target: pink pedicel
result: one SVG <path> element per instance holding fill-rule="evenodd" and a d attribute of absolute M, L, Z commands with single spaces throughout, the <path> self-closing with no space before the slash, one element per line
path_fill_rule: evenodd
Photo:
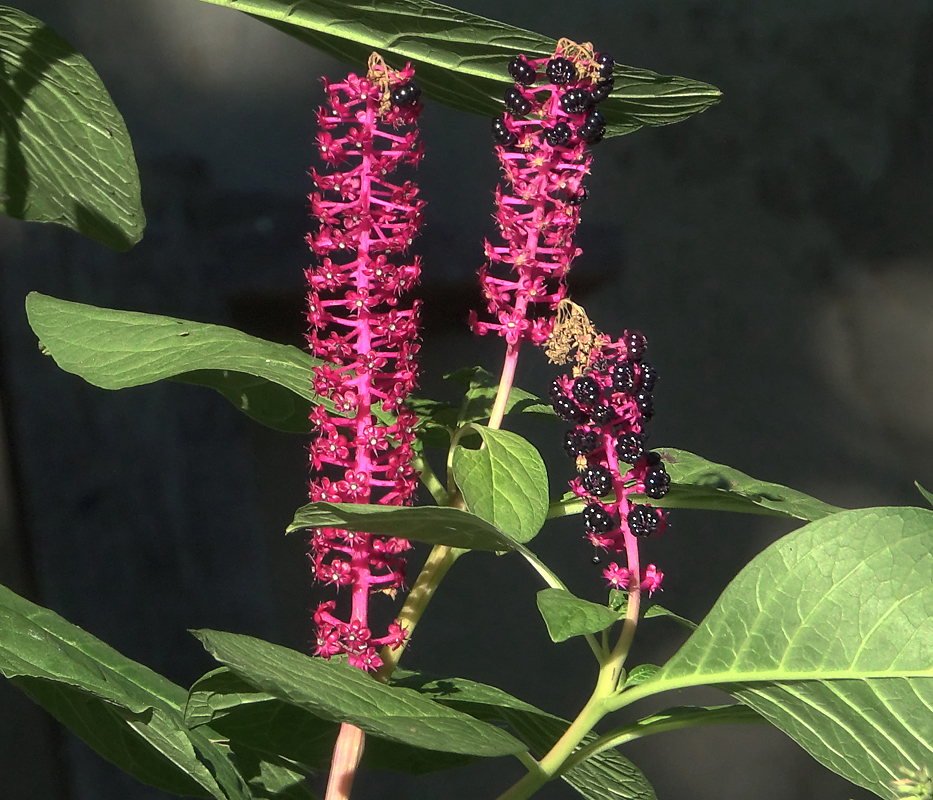
<path fill-rule="evenodd" d="M 349 75 L 343 83 L 324 83 L 327 105 L 318 110 L 318 148 L 327 170 L 311 172 L 317 189 L 309 197 L 317 229 L 306 237 L 317 263 L 305 272 L 309 287 L 307 303 L 308 343 L 313 354 L 329 363 L 313 369 L 313 389 L 337 411 L 316 404 L 310 416 L 314 436 L 308 452 L 314 473 L 308 493 L 312 501 L 411 505 L 418 481 L 412 465 L 415 417 L 403 404 L 417 381 L 418 302 L 405 298 L 420 278 L 420 263 L 406 254 L 421 225 L 423 204 L 414 183 L 392 179 L 399 165 L 416 166 L 423 155 L 415 124 L 422 108 L 411 65 L 395 71 L 374 54 L 366 76 Z M 321 602 L 314 614 L 317 632 L 315 653 L 326 658 L 345 654 L 352 665 L 371 671 L 383 664 L 377 650 L 384 645 L 400 647 L 405 633 L 393 622 L 385 636 L 374 637 L 369 627 L 369 600 L 374 593 L 393 595 L 404 583 L 406 540 L 330 528 L 313 530 L 310 555 L 317 580 L 350 590 L 351 600 L 348 619 L 338 617 L 336 601 Z"/>

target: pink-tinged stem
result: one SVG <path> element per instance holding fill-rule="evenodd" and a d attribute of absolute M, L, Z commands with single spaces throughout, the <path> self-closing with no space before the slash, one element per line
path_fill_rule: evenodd
<path fill-rule="evenodd" d="M 331 771 L 324 800 L 349 800 L 357 768 L 361 759 L 365 740 L 364 732 L 351 724 L 342 723 L 333 754 Z"/>
<path fill-rule="evenodd" d="M 517 364 L 521 340 L 508 345 L 504 361 L 497 393 L 491 413 L 487 424 L 489 428 L 498 429 L 501 425 L 505 413 L 510 392 L 514 381 L 514 377 Z"/>

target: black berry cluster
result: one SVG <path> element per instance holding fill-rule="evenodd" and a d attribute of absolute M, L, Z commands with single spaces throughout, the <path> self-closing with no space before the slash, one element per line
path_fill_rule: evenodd
<path fill-rule="evenodd" d="M 604 138 L 606 130 L 605 119 L 595 106 L 608 98 L 612 90 L 614 61 L 608 53 L 597 53 L 588 57 L 557 55 L 548 59 L 528 59 L 522 55 L 515 56 L 508 66 L 508 72 L 515 84 L 505 91 L 504 101 L 508 114 L 505 118 L 497 118 L 493 124 L 493 134 L 497 144 L 504 147 L 515 147 L 522 139 L 520 127 L 509 125 L 510 118 L 523 119 L 533 113 L 544 118 L 563 117 L 544 130 L 544 139 L 551 148 L 573 147 L 576 143 L 595 144 Z M 581 194 L 575 194 L 567 200 L 575 205 L 582 201 Z M 550 96 L 542 99 L 539 95 L 547 90 Z M 540 80 L 546 84 L 535 88 L 535 83 Z"/>
<path fill-rule="evenodd" d="M 649 537 L 662 531 L 665 524 L 663 512 L 648 505 L 635 505 L 627 497 L 634 492 L 655 500 L 661 499 L 669 491 L 670 479 L 660 455 L 648 449 L 644 426 L 653 414 L 653 390 L 658 377 L 657 372 L 644 359 L 647 343 L 645 337 L 637 331 L 626 331 L 618 341 L 606 343 L 592 353 L 581 374 L 557 378 L 550 386 L 551 401 L 559 417 L 575 426 L 565 434 L 564 449 L 575 461 L 579 474 L 570 484 L 574 492 L 587 502 L 582 518 L 587 537 L 596 546 L 618 552 L 624 550 L 624 531 L 639 537 Z"/>

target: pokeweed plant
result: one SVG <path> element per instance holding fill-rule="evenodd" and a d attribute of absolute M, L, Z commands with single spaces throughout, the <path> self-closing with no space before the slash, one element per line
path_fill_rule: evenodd
<path fill-rule="evenodd" d="M 524 778 L 489 795 L 518 800 L 558 777 L 592 800 L 655 797 L 651 784 L 620 749 L 631 740 L 682 728 L 738 723 L 775 725 L 836 773 L 884 798 L 930 798 L 933 748 L 933 511 L 917 508 L 842 509 L 679 450 L 647 446 L 657 372 L 646 362 L 646 337 L 625 327 L 603 334 L 567 295 L 567 273 L 580 251 L 574 242 L 595 144 L 639 127 L 680 121 L 718 101 L 718 91 L 705 84 L 621 66 L 592 46 L 544 37 L 420 0 L 392 0 L 364 10 L 350 4 L 271 0 L 207 0 L 243 11 L 367 70 L 326 86 L 317 142 L 323 167 L 312 170 L 307 350 L 262 341 L 228 328 L 29 295 L 26 312 L 44 350 L 64 369 L 108 390 L 173 378 L 214 388 L 259 422 L 310 437 L 310 503 L 297 511 L 290 531 L 308 531 L 312 575 L 337 590 L 311 613 L 317 643 L 309 655 L 239 634 L 202 630 L 194 633 L 220 664 L 186 691 L 52 613 L 0 586 L 0 671 L 108 759 L 147 784 L 179 795 L 218 798 L 313 798 L 308 776 L 330 766 L 327 798 L 348 798 L 366 738 L 370 764 L 421 773 L 511 754 L 527 769 Z M 138 179 L 122 121 L 91 66 L 37 20 L 7 7 L 0 10 L 0 57 L 10 80 L 0 108 L 0 136 L 18 169 L 0 171 L 1 210 L 19 218 L 59 222 L 120 249 L 139 239 Z M 470 316 L 473 332 L 501 336 L 505 350 L 499 378 L 470 367 L 450 376 L 466 388 L 459 407 L 417 397 L 418 307 L 412 295 L 422 265 L 411 252 L 424 203 L 411 179 L 395 173 L 417 165 L 423 96 L 474 113 L 494 114 L 491 131 L 504 182 L 495 192 L 498 241 L 487 243 L 479 277 L 485 305 Z M 584 637 L 599 669 L 590 698 L 572 722 L 468 678 L 395 671 L 429 601 L 459 556 L 472 550 L 496 551 L 527 561 L 544 582 L 536 603 L 553 641 Z M 804 524 L 757 555 L 734 579 L 699 626 L 647 600 L 661 587 L 662 571 L 640 559 L 639 544 L 663 532 L 670 507 L 781 515 Z M 580 535 L 613 558 L 604 571 L 608 601 L 599 605 L 574 596 L 533 551 L 533 540 L 548 519 L 578 515 Z M 565 495 L 549 499 L 546 471 L 534 444 L 503 427 L 509 414 L 547 415 L 573 464 Z M 668 614 L 691 633 L 664 665 L 629 664 L 631 645 L 644 617 Z M 716 707 L 675 707 L 642 717 L 628 709 L 639 699 L 694 686 L 718 687 L 736 702 Z M 513 386 L 517 359 L 526 342 L 567 371 L 535 394 Z M 400 611 L 385 631 L 372 631 L 370 601 L 404 595 Z M 431 544 L 432 552 L 408 590 L 403 555 L 413 542 Z M 418 478 L 435 503 L 411 506 Z M 114 146 L 92 140 L 106 119 Z M 595 725 L 608 717 L 610 731 L 596 734 Z"/>

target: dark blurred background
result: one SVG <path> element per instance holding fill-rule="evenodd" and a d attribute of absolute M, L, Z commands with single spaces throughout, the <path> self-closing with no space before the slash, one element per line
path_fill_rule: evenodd
<path fill-rule="evenodd" d="M 708 81 L 724 91 L 722 104 L 687 122 L 606 141 L 597 148 L 573 281 L 574 296 L 608 334 L 633 326 L 646 332 L 659 374 L 652 444 L 679 447 L 847 507 L 919 503 L 912 481 L 933 484 L 933 2 L 868 0 L 547 2 L 468 0 L 462 7 L 551 35 L 592 42 L 624 63 Z M 282 535 L 293 511 L 306 500 L 303 439 L 261 429 L 209 390 L 168 383 L 111 393 L 91 387 L 42 357 L 24 316 L 23 297 L 32 289 L 70 300 L 230 325 L 267 338 L 300 345 L 306 206 L 320 75 L 341 76 L 348 68 L 243 15 L 189 0 L 24 0 L 16 5 L 52 25 L 95 65 L 126 119 L 140 166 L 148 227 L 141 245 L 121 256 L 63 229 L 0 220 L 0 335 L 4 432 L 0 489 L 0 581 L 62 614 L 127 654 L 186 686 L 212 665 L 186 628 L 209 627 L 241 632 L 307 650 L 311 634 L 308 610 L 321 594 L 311 583 L 301 538 Z M 413 639 L 404 667 L 489 682 L 556 713 L 572 716 L 588 694 L 595 668 L 581 641 L 552 645 L 534 608 L 535 577 L 518 559 L 479 554 L 463 558 L 446 580 Z M 420 248 L 425 260 L 424 395 L 452 396 L 440 377 L 451 368 L 476 362 L 495 372 L 501 346 L 469 337 L 464 323 L 491 218 L 497 171 L 486 120 L 450 111 L 427 99 L 422 128 L 427 151 L 419 176 L 429 206 Z M 670 734 L 626 748 L 665 799 L 863 798 L 869 796 L 823 769 L 784 735 L 764 728 L 722 728 Z M 0 783 L 5 797 L 63 800 L 152 800 L 165 797 L 112 769 L 7 684 L 0 684 Z M 648 556 L 667 574 L 662 603 L 699 620 L 741 565 L 794 525 L 776 519 L 680 511 L 666 534 L 648 546 Z M 364 774 L 353 797 L 493 798 L 523 772 L 516 761 L 501 760 L 415 781 L 390 773 Z M 549 525 L 534 544 L 577 593 L 598 601 L 603 584 L 575 519 Z M 542 447 L 556 493 L 571 474 L 554 426 L 508 421 Z M 644 624 L 635 659 L 661 663 L 685 637 L 661 618 Z M 519 367 L 518 386 L 543 394 L 554 370 L 530 350 Z M 665 699 L 664 705 L 726 701 L 713 690 Z M 539 796 L 570 799 L 572 790 L 555 783 Z"/>

